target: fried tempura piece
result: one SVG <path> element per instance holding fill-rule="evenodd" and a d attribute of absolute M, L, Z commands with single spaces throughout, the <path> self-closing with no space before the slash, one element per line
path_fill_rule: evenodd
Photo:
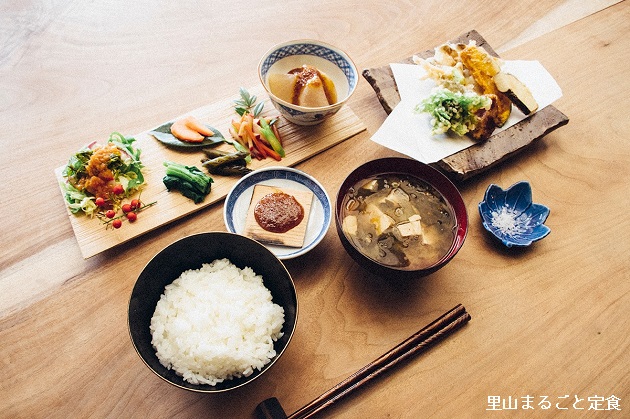
<path fill-rule="evenodd" d="M 463 64 L 459 54 L 467 46 L 464 44 L 457 44 L 445 43 L 435 48 L 434 56 L 425 59 L 414 55 L 412 59 L 415 63 L 422 66 L 427 73 L 426 78 L 432 79 L 438 84 L 452 91 L 464 93 L 469 90 L 473 90 L 475 82 L 467 68 Z"/>
<path fill-rule="evenodd" d="M 534 112 L 538 109 L 538 104 L 528 87 L 511 74 L 501 72 L 493 77 L 498 89 L 506 94 L 517 107 L 526 115 L 528 115 Z"/>
<path fill-rule="evenodd" d="M 479 142 L 488 139 L 492 134 L 496 127 L 497 113 L 498 115 L 497 96 L 495 95 L 489 94 L 487 95 L 492 101 L 491 109 L 483 110 L 476 125 L 474 130 L 469 131 L 468 135 L 474 140 Z"/>
<path fill-rule="evenodd" d="M 504 125 L 511 113 L 511 107 L 512 103 L 509 97 L 498 89 L 493 78 L 497 74 L 501 71 L 499 59 L 490 55 L 481 47 L 474 45 L 469 45 L 460 53 L 460 57 L 463 63 L 469 70 L 477 85 L 481 91 L 478 93 L 496 96 L 496 100 L 497 112 L 495 120 L 496 126 L 500 127 Z"/>

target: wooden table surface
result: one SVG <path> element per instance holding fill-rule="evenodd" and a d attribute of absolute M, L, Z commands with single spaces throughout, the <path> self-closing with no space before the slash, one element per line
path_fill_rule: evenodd
<path fill-rule="evenodd" d="M 344 418 L 489 417 L 627 417 L 630 406 L 630 216 L 629 77 L 630 6 L 626 1 L 526 0 L 514 2 L 430 1 L 417 2 L 307 1 L 156 1 L 4 2 L 0 7 L 0 186 L 2 222 L 0 261 L 0 417 L 186 417 L 249 418 L 261 400 L 275 395 L 290 414 L 459 302 L 473 315 L 470 324 L 448 339 L 326 411 L 325 416 Z M 385 65 L 432 47 L 474 28 L 505 58 L 539 60 L 558 81 L 564 96 L 554 104 L 571 121 L 508 161 L 459 186 L 468 209 L 470 228 L 464 247 L 449 265 L 428 277 L 402 283 L 385 281 L 361 270 L 344 251 L 332 226 L 315 251 L 285 263 L 296 283 L 300 306 L 297 330 L 286 353 L 262 379 L 228 394 L 205 395 L 177 389 L 152 374 L 135 354 L 127 329 L 127 304 L 135 280 L 146 263 L 163 247 L 191 233 L 224 229 L 221 202 L 91 258 L 82 258 L 53 172 L 80 146 L 92 140 L 104 140 L 112 130 L 133 134 L 210 103 L 234 96 L 240 86 L 257 86 L 257 61 L 270 46 L 289 39 L 313 38 L 334 44 L 348 52 L 359 69 Z M 506 187 L 522 179 L 531 182 L 534 200 L 551 208 L 549 237 L 524 250 L 507 250 L 487 236 L 476 208 L 490 182 Z M 332 196 L 350 170 L 371 159 L 397 154 L 369 140 L 387 116 L 369 85 L 362 79 L 348 106 L 362 119 L 368 130 L 296 166 L 317 178 Z"/>

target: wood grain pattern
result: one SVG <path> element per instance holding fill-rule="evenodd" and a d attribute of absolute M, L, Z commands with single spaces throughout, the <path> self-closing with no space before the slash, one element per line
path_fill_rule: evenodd
<path fill-rule="evenodd" d="M 0 418 L 252 418 L 256 405 L 269 397 L 278 397 L 287 412 L 294 412 L 407 337 L 457 303 L 462 303 L 473 318 L 464 329 L 326 410 L 321 416 L 337 418 L 582 418 L 624 417 L 629 404 L 630 302 L 630 217 L 630 144 L 628 140 L 630 2 L 596 0 L 587 4 L 601 6 L 585 15 L 574 0 L 491 2 L 442 0 L 370 2 L 356 0 L 265 2 L 139 0 L 125 3 L 107 0 L 96 2 L 4 2 L 0 7 L 0 178 L 0 213 L 2 220 L 0 262 Z M 137 356 L 129 339 L 127 316 L 130 293 L 142 268 L 163 248 L 188 234 L 225 229 L 220 202 L 209 206 L 84 260 L 53 173 L 79 145 L 108 137 L 110 132 L 139 133 L 192 110 L 235 96 L 240 86 L 256 86 L 258 59 L 275 43 L 299 37 L 317 38 L 344 48 L 359 68 L 377 68 L 457 36 L 475 27 L 505 59 L 539 60 L 563 88 L 563 97 L 555 104 L 572 122 L 526 147 L 523 152 L 458 185 L 469 214 L 469 231 L 463 247 L 450 264 L 428 277 L 404 282 L 383 280 L 359 268 L 345 252 L 332 226 L 318 246 L 299 258 L 284 261 L 296 284 L 299 303 L 298 327 L 285 354 L 262 378 L 233 392 L 209 396 L 175 389 L 152 374 Z M 531 182 L 534 201 L 549 206 L 551 235 L 527 249 L 505 249 L 482 228 L 477 206 L 489 184 L 507 187 L 523 179 Z M 348 106 L 368 129 L 295 165 L 317 179 L 333 198 L 346 175 L 367 160 L 399 155 L 369 140 L 387 116 L 370 85 L 362 77 Z M 534 410 L 487 411 L 489 395 L 521 401 L 528 395 L 535 397 Z M 619 397 L 622 411 L 589 410 L 589 396 Z M 273 23 L 262 31 L 243 24 L 244 20 Z M 553 403 L 548 411 L 538 406 L 544 395 Z M 575 396 L 584 400 L 573 410 Z"/>
<path fill-rule="evenodd" d="M 508 129 L 495 134 L 485 141 L 478 143 L 459 152 L 440 160 L 433 165 L 452 179 L 462 181 L 479 174 L 498 164 L 522 150 L 530 144 L 569 122 L 569 118 L 553 106 L 549 105 Z M 389 114 L 400 101 L 400 97 L 393 74 L 389 65 L 377 68 L 370 68 L 363 70 L 362 74 L 372 87 L 385 111 Z M 490 55 L 499 56 L 496 52 L 477 31 L 472 30 L 451 40 L 451 42 L 466 44 L 470 41 L 474 41 L 479 46 L 487 50 Z M 435 50 L 431 49 L 415 54 L 422 58 L 428 58 L 434 55 Z M 400 62 L 412 65 L 413 61 L 410 57 Z"/>
<path fill-rule="evenodd" d="M 140 194 L 144 203 L 157 202 L 154 206 L 143 211 L 135 223 L 124 223 L 120 229 L 106 229 L 99 219 L 73 214 L 68 209 L 68 216 L 85 259 L 90 257 L 220 201 L 224 199 L 239 177 L 212 175 L 213 181 L 210 193 L 203 202 L 196 204 L 176 191 L 168 191 L 162 181 L 164 174 L 163 162 L 170 161 L 202 168 L 201 159 L 205 157 L 202 151 L 170 147 L 156 140 L 150 133 L 153 128 L 132 136 L 136 139 L 134 146 L 142 150 L 141 160 L 146 168 L 145 180 L 147 184 Z M 313 129 L 291 124 L 281 118 L 279 124 L 287 157 L 279 161 L 269 158 L 262 160 L 253 159 L 249 166 L 252 170 L 272 166 L 292 166 L 329 148 L 364 130 L 365 126 L 347 105 L 335 115 Z M 230 121 L 235 117 L 233 99 L 229 98 L 203 107 L 187 113 L 216 128 L 225 136 L 229 136 Z M 263 100 L 264 94 L 262 87 L 248 89 Z M 62 173 L 64 166 L 60 166 L 54 172 L 59 182 L 63 182 Z M 266 99 L 267 115 L 275 115 L 271 103 Z M 232 145 L 224 144 L 217 148 L 227 151 L 234 151 Z M 173 119 L 180 119 L 183 115 Z"/>
<path fill-rule="evenodd" d="M 248 208 L 245 226 L 243 234 L 261 242 L 266 243 L 298 248 L 303 246 L 306 230 L 314 196 L 311 191 L 305 191 L 282 188 L 260 184 L 256 184 L 254 188 L 250 204 Z M 263 229 L 258 223 L 254 214 L 256 206 L 261 199 L 267 195 L 275 193 L 283 193 L 292 196 L 301 206 L 303 210 L 303 219 L 298 225 L 283 233 L 273 232 Z"/>

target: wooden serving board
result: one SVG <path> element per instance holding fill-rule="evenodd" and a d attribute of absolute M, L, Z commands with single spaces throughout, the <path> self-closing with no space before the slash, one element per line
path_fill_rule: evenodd
<path fill-rule="evenodd" d="M 211 191 L 202 203 L 196 204 L 176 191 L 168 192 L 162 181 L 165 174 L 164 161 L 172 161 L 188 165 L 194 165 L 205 172 L 207 170 L 201 166 L 201 159 L 206 155 L 199 149 L 185 149 L 168 147 L 149 134 L 154 127 L 133 136 L 137 141 L 133 144 L 142 151 L 141 160 L 145 167 L 146 186 L 140 195 L 144 203 L 157 202 L 154 206 L 150 207 L 138 214 L 138 219 L 135 223 L 124 222 L 120 229 L 108 229 L 96 218 L 73 214 L 68 209 L 68 215 L 82 254 L 86 259 L 173 221 L 181 218 L 224 199 L 229 191 L 239 178 L 211 175 L 214 181 Z M 281 118 L 279 124 L 279 128 L 287 156 L 280 161 L 269 158 L 260 161 L 253 159 L 249 166 L 253 170 L 271 166 L 293 166 L 349 138 L 366 129 L 363 123 L 348 106 L 344 106 L 339 112 L 319 125 L 311 126 L 297 126 Z M 187 114 L 194 115 L 203 122 L 217 128 L 226 138 L 230 135 L 228 130 L 231 120 L 237 116 L 234 110 L 233 103 L 234 97 L 223 100 L 197 109 Z M 255 94 L 262 100 L 267 97 L 263 89 L 259 87 L 250 89 L 250 93 Z M 267 100 L 264 114 L 277 115 L 271 103 Z M 62 173 L 65 163 L 54 171 L 59 182 L 63 181 Z M 221 144 L 219 149 L 235 151 L 230 144 Z M 105 143 L 108 138 L 104 138 L 98 143 Z M 77 151 L 84 145 L 77 144 Z"/>
<path fill-rule="evenodd" d="M 531 143 L 569 122 L 568 117 L 551 105 L 542 109 L 511 127 L 492 136 L 488 140 L 476 144 L 441 160 L 432 165 L 454 180 L 461 181 L 483 172 L 522 150 Z M 370 68 L 363 70 L 362 74 L 372 87 L 385 111 L 389 114 L 400 101 L 398 89 L 390 65 L 376 68 Z M 478 32 L 472 30 L 450 41 L 456 43 L 467 43 L 471 40 L 475 40 L 478 46 L 483 46 L 491 55 L 499 56 Z M 434 56 L 434 48 L 415 55 L 425 58 Z M 413 63 L 412 56 L 400 62 L 409 64 Z"/>

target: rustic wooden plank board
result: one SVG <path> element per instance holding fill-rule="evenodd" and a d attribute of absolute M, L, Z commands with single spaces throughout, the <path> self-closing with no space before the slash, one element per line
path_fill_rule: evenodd
<path fill-rule="evenodd" d="M 569 122 L 568 117 L 554 107 L 550 105 L 504 131 L 495 134 L 487 140 L 476 144 L 464 150 L 442 159 L 432 165 L 443 172 L 453 180 L 462 181 L 485 171 L 521 151 L 533 142 Z M 385 111 L 389 114 L 400 101 L 400 97 L 393 74 L 389 65 L 380 67 L 364 69 L 362 74 L 372 87 Z M 492 55 L 499 56 L 482 36 L 477 31 L 472 30 L 450 41 L 467 43 L 471 40 L 475 40 L 478 46 L 482 46 Z M 428 58 L 434 54 L 435 50 L 431 49 L 415 54 L 421 57 Z M 402 63 L 413 63 L 412 58 L 408 56 Z"/>
<path fill-rule="evenodd" d="M 200 149 L 184 150 L 176 148 L 169 148 L 149 134 L 154 127 L 135 135 L 136 140 L 135 146 L 142 150 L 141 160 L 146 168 L 146 186 L 142 192 L 142 201 L 146 203 L 157 201 L 157 204 L 140 213 L 136 222 L 132 223 L 125 222 L 119 230 L 105 229 L 98 219 L 73 214 L 68 211 L 68 216 L 81 251 L 82 255 L 86 259 L 180 218 L 184 217 L 220 201 L 224 199 L 229 191 L 239 178 L 211 175 L 214 181 L 211 192 L 202 203 L 196 204 L 176 191 L 168 192 L 162 181 L 165 172 L 163 162 L 168 160 L 189 165 L 195 165 L 205 171 L 201 165 L 201 159 L 206 157 Z M 366 129 L 363 123 L 348 106 L 344 106 L 339 112 L 319 125 L 307 127 L 294 125 L 280 118 L 279 129 L 282 134 L 286 157 L 279 161 L 268 158 L 260 161 L 254 159 L 250 165 L 253 170 L 271 166 L 293 166 L 349 138 Z M 235 117 L 233 106 L 233 98 L 227 98 L 195 110 L 189 113 L 202 121 L 216 128 L 226 137 L 230 135 L 228 129 L 231 119 Z M 256 94 L 261 99 L 266 96 L 261 87 L 249 89 L 252 94 Z M 59 181 L 63 181 L 61 173 L 66 162 L 55 170 L 55 175 Z M 268 101 L 265 106 L 266 112 L 273 115 L 275 111 Z M 224 144 L 219 149 L 233 150 L 232 146 Z M 103 144 L 107 138 L 96 140 Z M 84 144 L 78 143 L 77 150 Z"/>

